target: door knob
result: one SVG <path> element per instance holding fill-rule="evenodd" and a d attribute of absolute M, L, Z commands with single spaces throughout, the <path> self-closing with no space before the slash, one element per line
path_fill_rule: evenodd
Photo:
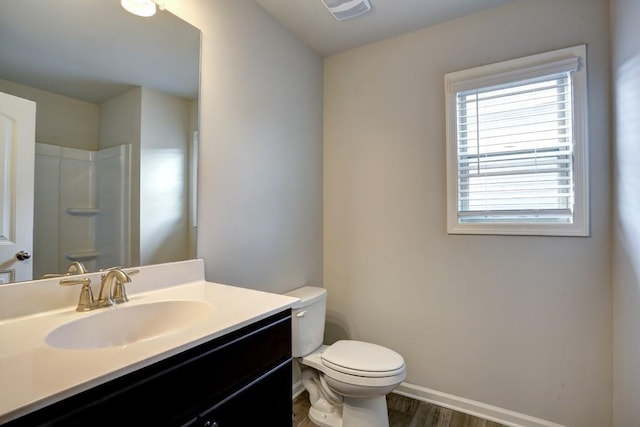
<path fill-rule="evenodd" d="M 23 261 L 28 259 L 32 256 L 31 255 L 29 252 L 25 251 L 20 251 L 16 253 L 16 257 L 19 261 Z"/>

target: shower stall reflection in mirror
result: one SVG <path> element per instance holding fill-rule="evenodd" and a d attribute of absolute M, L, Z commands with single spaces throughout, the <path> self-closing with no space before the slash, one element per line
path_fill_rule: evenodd
<path fill-rule="evenodd" d="M 131 150 L 130 143 L 94 151 L 36 143 L 34 219 L 34 279 L 41 278 L 44 274 L 65 272 L 68 265 L 74 261 L 81 261 L 90 272 L 117 265 L 130 266 L 129 228 L 131 167 L 130 162 Z"/>

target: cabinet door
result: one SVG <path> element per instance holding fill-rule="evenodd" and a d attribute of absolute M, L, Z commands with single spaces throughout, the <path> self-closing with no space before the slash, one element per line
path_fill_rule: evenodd
<path fill-rule="evenodd" d="M 213 407 L 200 416 L 197 425 L 201 427 L 215 427 L 266 426 L 291 427 L 293 423 L 292 400 L 292 362 L 288 361 Z"/>

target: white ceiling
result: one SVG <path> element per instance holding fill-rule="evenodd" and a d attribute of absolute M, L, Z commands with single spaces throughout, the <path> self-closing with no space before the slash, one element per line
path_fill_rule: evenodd
<path fill-rule="evenodd" d="M 100 103 L 135 86 L 144 86 L 185 98 L 194 99 L 198 97 L 199 77 L 200 31 L 166 11 L 161 11 L 151 18 L 137 17 L 123 10 L 118 0 L 0 0 L 0 79 L 6 80 L 95 103 Z"/>
<path fill-rule="evenodd" d="M 320 0 L 256 0 L 267 12 L 320 55 L 325 56 L 405 33 L 467 15 L 486 9 L 503 5 L 514 0 L 370 0 L 372 10 L 358 17 L 343 21 L 337 21 L 324 6 Z"/>
<path fill-rule="evenodd" d="M 165 10 L 150 18 L 140 18 L 125 12 L 116 0 L 1 0 L 2 4 L 0 15 L 0 78 L 96 103 L 102 102 L 135 86 L 144 86 L 192 99 L 198 96 L 200 31 Z M 256 0 L 267 12 L 320 55 L 325 56 L 507 3 L 514 0 L 370 0 L 373 10 L 361 16 L 347 21 L 337 21 L 318 0 Z"/>

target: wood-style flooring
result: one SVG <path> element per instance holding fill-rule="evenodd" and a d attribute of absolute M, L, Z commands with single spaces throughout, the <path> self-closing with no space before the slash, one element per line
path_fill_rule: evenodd
<path fill-rule="evenodd" d="M 387 397 L 390 427 L 506 427 L 501 424 L 431 404 L 391 393 Z M 294 415 L 293 427 L 316 427 L 308 417 L 309 404 L 308 395 L 306 391 L 294 399 L 293 411 Z"/>

